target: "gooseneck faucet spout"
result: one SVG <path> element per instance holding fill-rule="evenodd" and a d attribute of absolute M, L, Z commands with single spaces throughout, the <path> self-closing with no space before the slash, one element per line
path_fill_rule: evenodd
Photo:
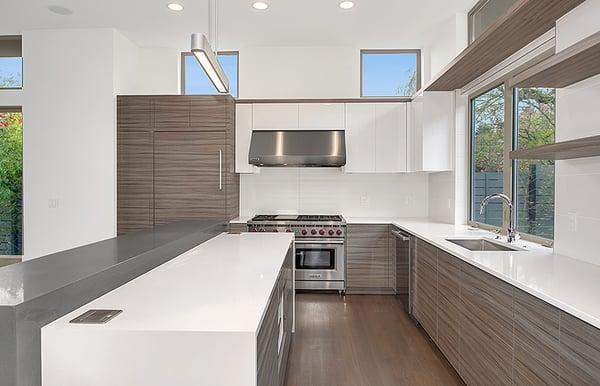
<path fill-rule="evenodd" d="M 512 202 L 510 198 L 505 194 L 500 193 L 497 193 L 486 196 L 482 201 L 480 205 L 480 214 L 482 217 L 485 213 L 488 202 L 494 199 L 499 199 L 503 201 L 507 206 L 509 210 L 509 223 L 507 231 L 507 240 L 509 243 L 514 242 L 520 239 L 520 235 L 516 228 L 514 213 L 514 207 Z"/>

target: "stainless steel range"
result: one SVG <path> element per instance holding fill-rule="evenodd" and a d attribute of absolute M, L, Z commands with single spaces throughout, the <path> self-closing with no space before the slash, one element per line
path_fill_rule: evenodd
<path fill-rule="evenodd" d="M 345 253 L 346 223 L 342 216 L 336 215 L 258 215 L 247 222 L 250 232 L 294 232 L 296 256 L 295 262 L 296 276 L 296 288 L 311 290 L 332 290 L 345 291 Z"/>

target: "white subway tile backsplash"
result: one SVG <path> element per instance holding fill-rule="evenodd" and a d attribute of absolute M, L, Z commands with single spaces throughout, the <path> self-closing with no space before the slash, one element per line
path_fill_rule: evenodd
<path fill-rule="evenodd" d="M 428 180 L 426 174 L 347 174 L 338 169 L 312 168 L 263 168 L 259 174 L 241 175 L 241 184 L 240 215 L 247 216 L 259 213 L 291 212 L 298 213 L 341 213 L 347 216 L 360 217 L 364 216 L 387 217 L 426 217 L 428 213 Z"/>

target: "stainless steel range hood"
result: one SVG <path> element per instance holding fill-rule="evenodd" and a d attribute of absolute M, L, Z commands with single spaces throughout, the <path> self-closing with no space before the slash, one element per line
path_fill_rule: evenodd
<path fill-rule="evenodd" d="M 249 163 L 256 166 L 267 167 L 339 167 L 346 165 L 345 135 L 344 130 L 278 130 L 272 131 L 254 130 L 252 134 L 249 155 Z"/>

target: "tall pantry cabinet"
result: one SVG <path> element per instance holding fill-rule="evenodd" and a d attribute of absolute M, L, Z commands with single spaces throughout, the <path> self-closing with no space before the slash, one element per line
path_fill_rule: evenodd
<path fill-rule="evenodd" d="M 117 101 L 117 221 L 118 235 L 176 221 L 198 219 L 227 221 L 239 215 L 239 176 L 235 172 L 234 145 L 235 102 L 231 96 L 173 96 L 118 96 Z"/>

